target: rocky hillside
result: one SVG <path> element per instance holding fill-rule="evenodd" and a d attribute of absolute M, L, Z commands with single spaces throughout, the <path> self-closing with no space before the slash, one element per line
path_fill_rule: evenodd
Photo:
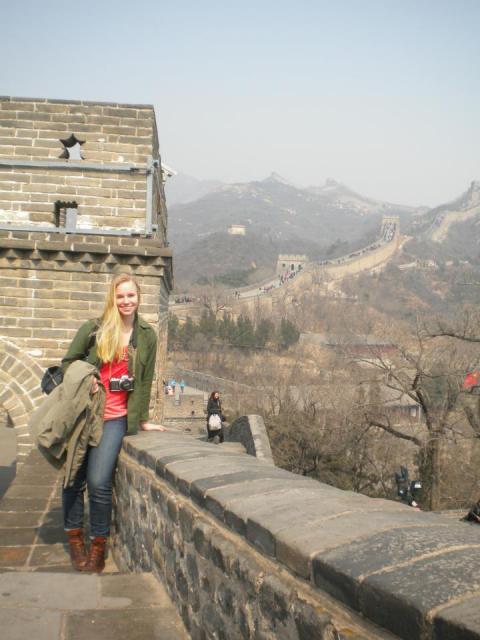
<path fill-rule="evenodd" d="M 268 231 L 258 230 L 254 233 L 250 233 L 245 236 L 231 235 L 224 231 L 211 233 L 197 240 L 186 248 L 175 252 L 175 284 L 181 288 L 207 277 L 226 276 L 226 282 L 231 281 L 233 286 L 243 286 L 270 277 L 274 272 L 279 253 L 291 253 L 293 245 L 296 252 L 304 253 L 314 258 L 318 255 L 318 246 L 314 243 L 290 236 L 288 241 L 273 237 Z"/>
<path fill-rule="evenodd" d="M 421 207 L 411 207 L 380 201 L 363 196 L 357 193 L 345 185 L 329 177 L 322 186 L 312 186 L 307 188 L 308 191 L 320 197 L 328 206 L 332 206 L 340 210 L 355 211 L 361 216 L 382 213 L 382 215 L 399 215 L 405 218 L 423 213 L 428 210 Z"/>
<path fill-rule="evenodd" d="M 469 261 L 477 264 L 480 260 L 480 181 L 473 181 L 468 189 L 459 197 L 453 201 L 435 208 L 413 221 L 407 231 L 412 236 L 412 240 L 408 245 L 408 251 L 416 256 L 436 259 L 438 261 L 443 261 L 455 259 Z"/>
<path fill-rule="evenodd" d="M 379 231 L 381 218 L 386 214 L 396 214 L 409 221 L 417 210 L 364 198 L 340 183 L 330 180 L 322 187 L 298 188 L 276 174 L 271 174 L 266 180 L 220 186 L 193 202 L 169 206 L 169 235 L 176 257 L 176 269 L 179 274 L 195 273 L 197 264 L 204 259 L 209 265 L 222 264 L 242 268 L 242 264 L 257 263 L 267 260 L 273 269 L 278 252 L 306 253 L 312 258 L 334 257 L 376 237 Z M 246 251 L 231 252 L 232 243 L 226 237 L 228 227 L 233 224 L 241 224 L 246 226 Z M 237 252 L 241 261 L 232 260 Z M 216 234 L 222 234 L 222 241 Z M 253 249 L 263 247 L 258 251 Z"/>

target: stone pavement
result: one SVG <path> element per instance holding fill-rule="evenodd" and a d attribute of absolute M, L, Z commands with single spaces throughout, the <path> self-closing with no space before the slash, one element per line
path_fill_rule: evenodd
<path fill-rule="evenodd" d="M 162 585 L 150 573 L 120 574 L 111 556 L 107 560 L 106 570 L 101 576 L 78 573 L 71 568 L 62 524 L 61 501 L 61 476 L 35 450 L 18 471 L 15 479 L 0 502 L 0 637 L 4 640 L 19 640 L 31 636 L 38 640 L 159 640 L 183 640 L 188 638 L 180 618 Z"/>

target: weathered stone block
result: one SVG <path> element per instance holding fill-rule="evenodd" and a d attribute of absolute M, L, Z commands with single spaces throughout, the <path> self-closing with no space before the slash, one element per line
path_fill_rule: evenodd
<path fill-rule="evenodd" d="M 242 464 L 235 464 L 229 460 L 226 460 L 219 455 L 217 456 L 209 456 L 207 460 L 203 459 L 170 463 L 166 468 L 166 480 L 176 487 L 177 485 L 179 491 L 188 496 L 190 493 L 191 484 L 196 481 L 216 476 L 228 475 L 232 471 L 242 471 Z M 216 462 L 214 464 L 210 460 Z"/>
<path fill-rule="evenodd" d="M 312 562 L 313 575 L 316 583 L 340 600 L 353 607 L 357 607 L 357 591 L 362 580 L 369 575 L 390 569 L 400 564 L 411 562 L 427 554 L 434 554 L 454 548 L 459 545 L 467 547 L 480 545 L 480 533 L 472 527 L 446 521 L 442 524 L 420 527 L 399 528 L 374 535 L 363 541 L 357 541 L 328 552 L 316 556 Z"/>
<path fill-rule="evenodd" d="M 319 638 L 323 640 L 330 639 L 335 640 L 339 637 L 331 623 L 331 617 L 327 612 L 315 611 L 313 607 L 305 602 L 297 600 L 294 604 L 293 609 L 293 615 L 298 636 L 298 640 L 310 640 L 313 638 Z"/>
<path fill-rule="evenodd" d="M 181 530 L 183 540 L 188 542 L 192 540 L 193 533 L 193 529 L 195 524 L 195 518 L 193 513 L 189 507 L 185 506 L 181 506 L 179 512 L 179 522 Z"/>
<path fill-rule="evenodd" d="M 423 638 L 429 625 L 425 616 L 432 610 L 449 602 L 467 596 L 480 590 L 480 578 L 477 565 L 472 560 L 472 548 L 458 551 L 453 551 L 427 558 L 423 558 L 409 565 L 387 572 L 367 577 L 361 586 L 359 594 L 359 604 L 361 612 L 370 619 L 403 638 L 414 640 Z"/>
<path fill-rule="evenodd" d="M 212 498 L 209 502 L 213 513 L 223 520 L 225 516 L 225 511 L 229 496 L 229 489 L 232 488 L 232 496 L 234 497 L 233 491 L 238 488 L 240 493 L 239 498 L 244 495 L 244 491 L 239 488 L 247 485 L 251 481 L 255 479 L 261 480 L 267 482 L 274 479 L 277 480 L 281 475 L 280 470 L 267 467 L 250 468 L 248 461 L 243 470 L 221 475 L 212 476 L 194 481 L 190 488 L 190 495 L 195 502 L 202 506 L 206 506 L 207 496 L 212 496 Z M 218 496 L 218 499 L 214 498 L 213 491 L 221 488 L 226 489 L 224 493 Z"/>
<path fill-rule="evenodd" d="M 214 530 L 209 526 L 200 522 L 196 524 L 193 534 L 193 542 L 196 550 L 199 555 L 204 558 L 208 558 L 210 554 L 210 541 L 214 535 Z"/>
<path fill-rule="evenodd" d="M 480 598 L 477 594 L 476 596 L 468 597 L 465 601 L 444 609 L 435 615 L 433 623 L 434 627 L 434 640 L 478 640 L 480 636 Z"/>
<path fill-rule="evenodd" d="M 174 496 L 170 496 L 167 500 L 167 507 L 168 515 L 172 522 L 176 524 L 179 520 L 179 505 L 177 500 Z"/>
<path fill-rule="evenodd" d="M 276 626 L 277 622 L 284 623 L 289 617 L 290 602 L 292 599 L 292 591 L 283 583 L 275 577 L 271 576 L 267 576 L 262 583 L 259 593 L 259 605 L 264 615 L 270 622 L 272 626 Z"/>
<path fill-rule="evenodd" d="M 196 558 L 192 553 L 188 553 L 186 557 L 186 566 L 188 578 L 194 590 L 197 590 L 199 586 L 199 575 Z"/>
<path fill-rule="evenodd" d="M 410 526 L 418 526 L 422 522 L 426 526 L 438 522 L 438 517 L 412 512 L 408 513 L 374 512 L 366 512 L 362 510 L 355 510 L 353 502 L 350 508 L 346 507 L 344 512 L 335 516 L 322 517 L 320 513 L 318 519 L 307 522 L 309 526 L 305 530 L 305 523 L 296 523 L 276 533 L 276 557 L 297 573 L 306 577 L 310 575 L 311 561 L 315 555 L 368 536 L 392 529 Z"/>
<path fill-rule="evenodd" d="M 208 638 L 218 638 L 218 640 L 227 640 L 228 637 L 225 622 L 223 618 L 218 610 L 217 606 L 212 603 L 207 603 L 203 609 L 201 616 L 201 621 Z"/>
<path fill-rule="evenodd" d="M 177 568 L 175 580 L 176 588 L 179 595 L 182 600 L 186 602 L 188 601 L 189 592 L 187 580 L 183 572 L 180 568 Z"/>

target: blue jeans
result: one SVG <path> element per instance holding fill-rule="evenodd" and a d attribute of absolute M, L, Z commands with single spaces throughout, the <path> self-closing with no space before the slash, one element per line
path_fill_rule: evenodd
<path fill-rule="evenodd" d="M 113 475 L 124 435 L 126 434 L 127 420 L 126 416 L 104 422 L 102 437 L 98 447 L 89 447 L 84 460 L 75 478 L 72 486 L 63 490 L 62 497 L 64 524 L 65 530 L 83 528 L 84 510 L 84 496 L 85 488 L 88 487 L 90 515 L 90 537 L 104 536 L 109 537 L 112 507 L 112 491 Z"/>

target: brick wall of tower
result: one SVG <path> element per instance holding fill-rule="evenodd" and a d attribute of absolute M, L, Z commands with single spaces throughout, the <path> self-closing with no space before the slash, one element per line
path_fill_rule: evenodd
<path fill-rule="evenodd" d="M 42 399 L 37 386 L 43 369 L 60 361 L 79 326 L 86 320 L 100 316 L 108 283 L 115 273 L 126 270 L 136 276 L 142 289 L 141 315 L 155 328 L 158 335 L 157 374 L 152 396 L 153 416 L 161 420 L 163 395 L 157 381 L 162 379 L 166 352 L 168 296 L 172 286 L 172 258 L 167 239 L 167 219 L 161 172 L 161 164 L 154 110 L 151 106 L 90 103 L 74 101 L 0 98 L 0 358 L 2 362 L 0 407 L 7 411 L 25 451 L 33 443 L 27 427 L 28 415 Z M 55 223 L 55 204 L 56 200 L 77 202 L 77 230 L 69 234 Z M 86 142 L 81 146 L 83 160 L 60 159 L 65 146 L 59 141 L 73 135 Z M 150 169 L 149 157 L 159 161 L 151 170 L 152 234 L 145 234 L 147 206 L 147 174 Z"/>

